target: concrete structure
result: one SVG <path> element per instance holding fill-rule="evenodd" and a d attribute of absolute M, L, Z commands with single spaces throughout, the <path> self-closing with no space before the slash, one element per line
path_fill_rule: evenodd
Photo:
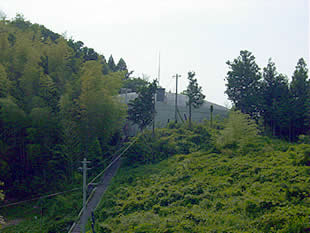
<path fill-rule="evenodd" d="M 167 93 L 163 90 L 160 90 L 156 96 L 156 100 L 155 107 L 156 111 L 155 120 L 155 127 L 158 128 L 166 127 L 169 121 L 175 121 L 175 93 Z M 213 105 L 213 120 L 216 116 L 225 117 L 227 114 L 227 108 L 204 100 L 204 104 L 198 109 L 192 108 L 192 122 L 202 122 L 205 120 L 210 120 L 210 106 Z M 178 122 L 182 122 L 180 115 L 185 122 L 188 117 L 188 108 L 187 104 L 188 98 L 186 95 L 178 94 L 177 100 L 178 102 L 177 106 L 180 114 L 178 114 Z M 134 92 L 130 93 L 120 94 L 121 101 L 127 104 L 130 100 L 134 100 L 138 95 Z M 128 130 L 132 132 L 137 130 L 137 127 L 130 126 Z"/>

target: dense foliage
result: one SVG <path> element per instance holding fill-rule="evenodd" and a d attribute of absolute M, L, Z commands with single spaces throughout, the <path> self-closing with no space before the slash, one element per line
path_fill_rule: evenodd
<path fill-rule="evenodd" d="M 135 166 L 139 164 L 144 164 L 157 162 L 165 159 L 175 154 L 188 154 L 188 153 L 200 150 L 210 150 L 214 147 L 211 142 L 211 135 L 209 131 L 213 131 L 208 128 L 207 122 L 204 123 L 204 125 L 198 125 L 194 124 L 191 130 L 188 125 L 186 126 L 180 123 L 170 122 L 167 128 L 162 128 L 156 129 L 155 134 L 148 130 L 145 131 L 137 135 L 137 141 L 129 149 L 126 153 L 126 164 Z M 136 141 L 136 138 L 131 139 Z"/>
<path fill-rule="evenodd" d="M 139 88 L 137 92 L 138 94 L 137 98 L 129 102 L 128 107 L 128 119 L 132 121 L 134 123 L 138 125 L 141 130 L 148 126 L 153 120 L 155 112 L 154 102 L 155 100 L 155 95 L 157 88 L 157 82 L 155 79 L 152 83 L 148 83 L 144 84 Z"/>
<path fill-rule="evenodd" d="M 105 194 L 99 208 L 95 211 L 97 232 L 307 232 L 310 227 L 308 218 L 310 213 L 309 183 L 310 161 L 310 145 L 302 144 L 296 145 L 281 141 L 257 136 L 257 127 L 249 118 L 237 112 L 230 115 L 224 129 L 218 133 L 207 129 L 205 125 L 200 138 L 198 132 L 192 133 L 183 128 L 166 129 L 158 132 L 164 139 L 156 139 L 153 145 L 158 143 L 164 145 L 167 149 L 157 147 L 154 153 L 141 141 L 136 148 L 136 156 L 133 160 L 134 153 L 128 154 L 130 160 L 136 162 L 158 161 L 158 157 L 169 157 L 160 163 L 128 167 L 121 169 L 110 188 Z M 187 143 L 191 144 L 188 148 L 194 148 L 193 138 L 204 139 L 196 145 L 207 145 L 207 150 L 183 151 L 168 151 L 179 147 L 175 145 L 181 141 L 185 144 L 179 148 L 185 148 Z M 227 136 L 235 136 L 234 146 L 231 142 L 215 143 L 220 139 Z M 251 140 L 246 140 L 246 132 L 253 136 Z M 160 155 L 160 151 L 165 151 L 164 155 Z M 232 127 L 237 122 L 239 127 Z"/>
<path fill-rule="evenodd" d="M 255 61 L 255 57 L 251 53 L 247 51 L 240 51 L 240 56 L 232 61 L 227 61 L 227 65 L 228 65 L 230 69 L 227 74 L 227 85 L 226 83 L 227 88 L 226 93 L 231 101 L 233 102 L 237 109 L 241 110 L 244 113 L 250 114 L 255 118 L 258 114 L 259 110 L 257 109 L 257 105 L 259 97 L 259 83 L 260 75 L 259 68 Z"/>
<path fill-rule="evenodd" d="M 123 88 L 126 88 L 133 92 L 137 92 L 137 94 L 142 87 L 143 89 L 143 87 L 148 85 L 149 84 L 147 80 L 144 79 L 139 77 L 137 78 L 128 77 L 124 82 Z"/>
<path fill-rule="evenodd" d="M 226 93 L 233 102 L 236 109 L 240 110 L 244 113 L 250 114 L 252 118 L 258 120 L 262 119 L 265 127 L 265 131 L 271 135 L 280 137 L 296 141 L 299 135 L 310 133 L 310 83 L 307 66 L 303 58 L 299 59 L 290 84 L 286 76 L 277 72 L 275 64 L 269 59 L 267 66 L 263 70 L 263 74 L 255 61 L 255 58 L 250 51 L 241 51 L 240 56 L 232 61 L 227 62 L 230 69 L 227 74 L 227 88 Z"/>
<path fill-rule="evenodd" d="M 229 116 L 226 122 L 225 129 L 221 130 L 219 134 L 216 139 L 216 145 L 223 148 L 233 148 L 242 147 L 248 145 L 250 141 L 254 141 L 257 139 L 259 131 L 257 126 L 254 120 L 249 117 L 249 115 L 243 114 L 239 111 L 233 111 L 229 113 Z"/>
<path fill-rule="evenodd" d="M 5 218 L 5 223 L 3 229 L 0 222 L 0 231 L 3 233 L 21 232 L 19 233 L 36 233 L 59 232 L 67 232 L 76 219 L 81 207 L 82 199 L 82 191 L 75 191 L 77 192 L 67 193 L 53 197 L 41 199 L 31 202 L 23 203 L 17 206 L 11 206 L 0 209 L 0 216 L 2 213 Z"/>
<path fill-rule="evenodd" d="M 43 26 L 26 21 L 21 15 L 17 15 L 12 21 L 0 20 L 0 165 L 0 180 L 4 182 L 5 190 L 9 197 L 20 198 L 31 194 L 54 190 L 74 182 L 74 173 L 79 165 L 79 161 L 84 157 L 97 163 L 103 160 L 112 136 L 118 131 L 125 116 L 125 109 L 116 97 L 127 72 L 126 64 L 122 58 L 116 66 L 111 55 L 108 64 L 104 57 L 85 45 L 81 41 L 67 40 L 62 36 L 47 29 Z"/>

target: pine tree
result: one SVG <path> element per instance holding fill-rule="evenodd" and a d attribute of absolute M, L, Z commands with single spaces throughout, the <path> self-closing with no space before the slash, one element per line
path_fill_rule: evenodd
<path fill-rule="evenodd" d="M 240 56 L 232 61 L 227 61 L 227 65 L 228 65 L 230 69 L 227 74 L 226 78 L 227 82 L 226 86 L 227 88 L 225 92 L 228 96 L 228 97 L 234 104 L 237 109 L 244 113 L 249 114 L 254 118 L 258 118 L 259 114 L 260 102 L 260 85 L 259 81 L 261 78 L 260 69 L 255 61 L 255 58 L 250 51 L 242 50 L 244 51 L 240 51 Z"/>
<path fill-rule="evenodd" d="M 127 68 L 127 66 L 124 60 L 123 61 L 123 57 L 122 59 L 121 57 L 116 67 L 116 71 L 128 71 Z"/>
<path fill-rule="evenodd" d="M 292 125 L 291 123 L 292 131 L 292 139 L 296 139 L 297 136 L 301 134 L 306 134 L 308 130 L 307 127 L 307 122 L 309 119 L 308 113 L 309 89 L 310 88 L 308 76 L 308 72 L 307 65 L 302 57 L 298 62 L 292 78 L 292 81 L 290 86 L 290 90 L 292 97 Z"/>
<path fill-rule="evenodd" d="M 263 70 L 263 78 L 261 94 L 262 94 L 262 98 L 261 113 L 264 119 L 266 129 L 267 125 L 271 130 L 273 135 L 282 134 L 284 127 L 289 127 L 289 118 L 283 118 L 283 116 L 287 114 L 288 98 L 288 82 L 287 78 L 283 75 L 277 73 L 275 64 L 269 59 L 267 66 Z"/>
<path fill-rule="evenodd" d="M 198 85 L 197 81 L 198 80 L 194 78 L 195 74 L 195 72 L 191 71 L 193 72 L 188 72 L 188 77 L 189 83 L 185 92 L 185 96 L 186 94 L 188 97 L 188 103 L 187 103 L 189 107 L 189 126 L 191 129 L 192 117 L 192 107 L 197 108 L 199 108 L 203 103 L 205 96 L 206 95 L 202 94 L 202 87 Z"/>
<path fill-rule="evenodd" d="M 109 57 L 108 64 L 109 67 L 112 72 L 116 72 L 116 66 L 112 55 Z"/>

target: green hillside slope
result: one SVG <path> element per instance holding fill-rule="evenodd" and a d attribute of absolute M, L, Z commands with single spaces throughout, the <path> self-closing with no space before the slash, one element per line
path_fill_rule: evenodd
<path fill-rule="evenodd" d="M 149 164 L 136 167 L 123 167 L 104 196 L 102 202 L 96 212 L 96 227 L 99 232 L 309 232 L 310 196 L 310 181 L 308 161 L 310 154 L 310 145 L 302 144 L 294 145 L 281 141 L 258 137 L 252 143 L 248 143 L 242 149 L 237 145 L 234 149 L 222 147 L 219 151 L 213 148 L 213 152 L 207 152 L 199 151 L 187 154 L 174 155 L 156 164 Z"/>

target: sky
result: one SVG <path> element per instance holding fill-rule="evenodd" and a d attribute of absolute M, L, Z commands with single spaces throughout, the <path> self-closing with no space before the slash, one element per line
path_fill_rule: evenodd
<path fill-rule="evenodd" d="M 184 90 L 188 84 L 187 75 L 188 71 L 195 71 L 197 79 L 208 101 L 229 107 L 228 98 L 225 94 L 225 77 L 229 69 L 226 62 L 238 57 L 241 50 L 249 50 L 256 58 L 257 64 L 262 68 L 266 66 L 269 58 L 274 61 L 279 72 L 291 77 L 299 58 L 303 57 L 309 65 L 309 12 L 310 8 L 308 0 L 162 0 L 91 0 L 87 1 L 77 0 L 55 0 L 51 1 L 33 0 L 1 0 L 0 8 L 10 20 L 18 13 L 23 14 L 26 20 L 43 25 L 55 32 L 78 41 L 83 41 L 86 46 L 94 49 L 107 58 L 112 54 L 116 63 L 121 57 L 125 60 L 129 70 L 134 70 L 134 76 L 148 75 L 151 80 L 158 77 L 159 55 L 160 53 L 160 85 L 175 93 L 175 80 L 172 75 L 180 74 L 178 91 Z"/>

